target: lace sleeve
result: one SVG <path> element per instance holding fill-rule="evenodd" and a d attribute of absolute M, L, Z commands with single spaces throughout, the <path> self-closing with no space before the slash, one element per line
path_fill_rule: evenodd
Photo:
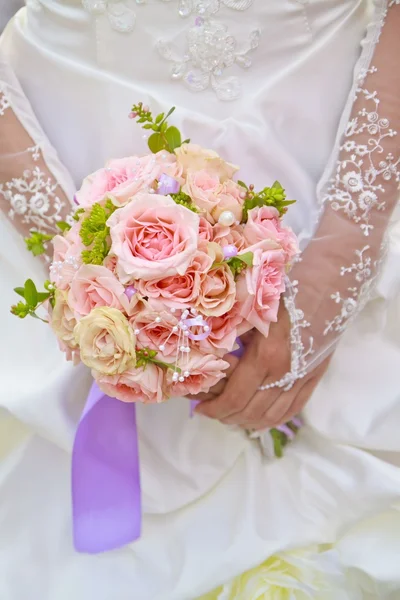
<path fill-rule="evenodd" d="M 272 386 L 290 388 L 293 383 L 315 367 L 333 351 L 336 343 L 349 323 L 370 298 L 379 267 L 384 255 L 385 242 L 392 214 L 397 202 L 400 177 L 400 136 L 396 130 L 400 129 L 400 0 L 376 0 L 375 15 L 363 44 L 363 50 L 356 71 L 353 90 L 343 116 L 336 146 L 327 169 L 319 186 L 319 197 L 321 204 L 320 220 L 315 235 L 291 273 L 286 302 L 292 325 L 292 370 Z"/>
<path fill-rule="evenodd" d="M 13 73 L 0 54 L 0 209 L 22 236 L 26 236 L 32 230 L 50 234 L 56 232 L 56 221 L 67 220 L 71 210 L 71 202 L 74 192 L 74 185 L 67 171 L 61 164 L 55 152 L 36 119 L 30 105 Z"/>

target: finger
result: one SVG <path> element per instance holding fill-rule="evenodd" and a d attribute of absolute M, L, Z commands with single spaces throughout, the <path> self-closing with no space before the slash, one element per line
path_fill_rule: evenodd
<path fill-rule="evenodd" d="M 200 393 L 196 395 L 191 395 L 186 397 L 190 399 L 197 402 L 206 402 L 215 399 L 216 397 L 217 396 L 210 392 L 206 393 Z"/>
<path fill-rule="evenodd" d="M 273 427 L 277 425 L 277 420 L 287 412 L 297 396 L 304 384 L 304 380 L 298 380 L 291 389 L 284 393 L 280 387 L 279 389 L 279 394 L 274 403 L 268 406 L 258 421 L 254 421 L 246 424 L 248 427 L 257 431 L 264 429 Z"/>
<path fill-rule="evenodd" d="M 265 412 L 264 404 L 262 398 L 255 400 L 253 395 L 253 397 L 247 405 L 242 410 L 228 416 L 228 417 L 221 419 L 221 422 L 228 425 L 238 425 L 247 428 L 247 424 L 252 423 L 257 423 L 261 419 Z"/>
<path fill-rule="evenodd" d="M 257 344 L 251 344 L 246 350 L 232 374 L 221 394 L 216 399 L 206 403 L 203 403 L 195 410 L 209 417 L 221 420 L 229 416 L 242 410 L 249 402 L 265 377 L 265 365 L 257 357 Z"/>
<path fill-rule="evenodd" d="M 305 381 L 299 381 L 290 391 L 282 393 L 275 405 L 266 412 L 259 424 L 254 427 L 257 430 L 275 427 L 287 423 L 293 417 L 299 413 L 311 395 L 318 381 L 312 378 Z"/>

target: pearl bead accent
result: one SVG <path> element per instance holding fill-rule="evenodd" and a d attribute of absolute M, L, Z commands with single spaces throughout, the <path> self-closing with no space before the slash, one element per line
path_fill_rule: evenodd
<path fill-rule="evenodd" d="M 161 319 L 162 321 L 161 317 L 156 317 L 155 322 L 157 323 L 161 323 Z"/>
<path fill-rule="evenodd" d="M 230 211 L 223 211 L 219 217 L 218 222 L 220 224 L 224 226 L 232 226 L 236 221 L 235 215 Z"/>

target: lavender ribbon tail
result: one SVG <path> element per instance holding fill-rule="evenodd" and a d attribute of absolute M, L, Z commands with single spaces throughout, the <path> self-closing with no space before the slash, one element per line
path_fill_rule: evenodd
<path fill-rule="evenodd" d="M 85 407 L 79 423 L 75 438 L 72 457 L 72 489 L 74 545 L 77 552 L 98 553 L 118 548 L 139 538 L 141 531 L 141 497 L 136 409 L 135 404 L 121 402 L 103 393 L 94 382 L 89 393 Z"/>

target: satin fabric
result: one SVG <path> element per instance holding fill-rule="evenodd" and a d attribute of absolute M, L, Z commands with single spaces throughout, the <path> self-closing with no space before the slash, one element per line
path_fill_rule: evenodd
<path fill-rule="evenodd" d="M 399 414 L 400 309 L 395 265 L 400 253 L 400 234 L 395 225 L 391 235 L 389 256 L 374 298 L 343 337 L 326 374 L 305 411 L 307 425 L 280 460 L 264 461 L 257 441 L 249 439 L 243 432 L 200 417 L 188 418 L 188 401 L 177 398 L 162 406 L 137 406 L 144 512 L 142 539 L 129 547 L 94 558 L 76 554 L 72 547 L 70 491 L 70 455 L 74 431 L 91 381 L 88 371 L 65 363 L 51 332 L 38 321 L 20 322 L 9 315 L 1 322 L 7 344 L 1 346 L 2 382 L 0 400 L 3 411 L 0 426 L 6 433 L 0 447 L 0 595 L 7 600 L 23 598 L 58 600 L 95 598 L 99 600 L 191 600 L 282 549 L 340 541 L 344 564 L 362 569 L 378 580 L 400 587 L 394 561 L 395 545 L 386 543 L 390 522 L 397 523 L 398 513 L 389 511 L 384 527 L 377 521 L 358 530 L 359 522 L 385 511 L 400 500 L 399 444 L 396 425 Z M 232 104 L 218 102 L 211 91 L 195 95 L 169 79 L 167 66 L 153 49 L 160 36 L 176 37 L 188 26 L 177 16 L 175 4 L 154 1 L 136 9 L 138 23 L 131 35 L 114 31 L 104 15 L 94 20 L 77 1 L 44 1 L 16 15 L 0 44 L 16 73 L 42 125 L 78 185 L 83 176 L 113 157 L 146 150 L 141 132 L 126 118 L 132 103 L 142 99 L 156 110 L 177 105 L 174 121 L 192 141 L 214 148 L 241 167 L 243 178 L 258 185 L 279 178 L 298 202 L 289 213 L 289 221 L 304 242 L 312 235 L 317 211 L 315 187 L 331 152 L 367 20 L 367 3 L 350 0 L 342 2 L 319 0 L 304 3 L 288 0 L 257 2 L 245 13 L 221 12 L 236 38 L 243 41 L 253 27 L 261 24 L 265 36 L 252 67 L 241 75 L 244 94 Z M 28 273 L 39 281 L 45 272 L 27 254 L 21 241 L 6 221 L 1 221 L 1 308 L 3 316 L 14 299 L 12 288 L 22 282 Z M 359 539 L 364 552 L 354 551 Z"/>

